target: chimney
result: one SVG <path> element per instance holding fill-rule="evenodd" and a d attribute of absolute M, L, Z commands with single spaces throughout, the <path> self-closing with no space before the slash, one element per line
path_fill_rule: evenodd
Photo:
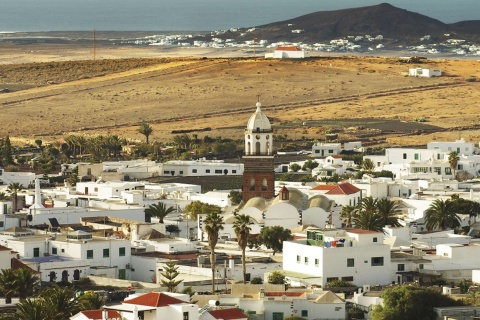
<path fill-rule="evenodd" d="M 34 204 L 34 208 L 44 208 L 44 207 L 41 200 L 41 195 L 40 182 L 38 178 L 36 178 L 35 181 L 35 189 Z"/>

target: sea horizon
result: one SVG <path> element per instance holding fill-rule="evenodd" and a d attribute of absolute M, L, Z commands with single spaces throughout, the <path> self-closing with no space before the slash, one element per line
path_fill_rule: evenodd
<path fill-rule="evenodd" d="M 137 31 L 160 32 L 201 32 L 235 28 L 246 28 L 295 18 L 307 14 L 320 11 L 328 11 L 375 5 L 382 1 L 362 0 L 337 0 L 333 2 L 325 0 L 299 0 L 295 2 L 288 0 L 244 0 L 240 1 L 228 0 L 161 0 L 144 0 L 140 2 L 132 0 L 84 0 L 80 2 L 73 0 L 17 0 L 4 2 L 0 11 L 0 33 L 21 32 L 78 32 L 96 30 L 108 32 L 133 32 Z M 479 20 L 480 0 L 459 0 L 454 2 L 450 0 L 391 0 L 390 4 L 399 8 L 418 13 L 446 23 L 452 23 L 470 20 Z"/>

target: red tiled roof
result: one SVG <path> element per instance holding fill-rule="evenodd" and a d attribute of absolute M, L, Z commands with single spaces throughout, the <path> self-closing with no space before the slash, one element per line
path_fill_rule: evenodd
<path fill-rule="evenodd" d="M 326 194 L 333 195 L 349 195 L 361 192 L 361 189 L 358 188 L 349 183 L 341 183 L 343 184 L 338 184 L 335 188 L 327 192 Z"/>
<path fill-rule="evenodd" d="M 206 311 L 212 316 L 216 319 L 230 320 L 237 319 L 246 319 L 249 317 L 248 316 L 236 308 L 232 308 L 228 309 L 223 309 Z"/>
<path fill-rule="evenodd" d="M 328 156 L 336 159 L 340 159 L 344 158 L 340 155 L 330 155 L 332 156 Z"/>
<path fill-rule="evenodd" d="M 13 251 L 11 249 L 2 245 L 0 245 L 0 251 L 8 251 L 6 250 L 11 251 Z"/>
<path fill-rule="evenodd" d="M 130 299 L 122 302 L 124 303 L 133 304 L 154 307 L 164 307 L 172 304 L 176 304 L 185 303 L 185 301 L 176 298 L 160 292 L 150 292 L 141 296 Z"/>
<path fill-rule="evenodd" d="M 296 46 L 279 46 L 274 50 L 290 51 L 301 51 L 301 49 L 300 49 Z"/>
<path fill-rule="evenodd" d="M 41 272 L 35 270 L 30 267 L 21 261 L 15 258 L 12 258 L 11 261 L 11 269 L 15 270 L 18 269 L 26 269 L 30 271 L 34 274 L 40 274 Z"/>
<path fill-rule="evenodd" d="M 336 185 L 319 185 L 315 187 L 310 190 L 324 190 L 328 191 L 333 189 L 337 187 Z"/>
<path fill-rule="evenodd" d="M 96 320 L 102 320 L 102 310 L 98 309 L 99 310 L 90 310 L 80 311 L 83 315 L 89 319 Z M 107 310 L 107 318 L 112 319 L 121 319 L 121 317 L 120 313 L 114 310 Z"/>
<path fill-rule="evenodd" d="M 274 297 L 279 297 L 283 296 L 292 297 L 299 297 L 305 294 L 305 292 L 265 292 L 265 296 Z"/>

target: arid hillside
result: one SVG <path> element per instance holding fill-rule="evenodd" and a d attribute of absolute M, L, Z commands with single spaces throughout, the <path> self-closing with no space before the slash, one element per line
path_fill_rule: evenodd
<path fill-rule="evenodd" d="M 166 141 L 172 138 L 172 130 L 190 130 L 212 128 L 208 133 L 198 132 L 200 138 L 204 134 L 242 139 L 245 125 L 259 98 L 278 134 L 322 140 L 326 130 L 338 131 L 340 140 L 361 140 L 370 145 L 419 145 L 431 140 L 455 139 L 460 136 L 476 141 L 480 140 L 478 107 L 480 63 L 473 60 L 427 60 L 420 64 L 408 64 L 396 58 L 352 57 L 319 57 L 303 60 L 267 60 L 259 58 L 195 57 L 153 58 L 151 54 L 144 54 L 149 58 L 110 59 L 63 61 L 53 61 L 41 58 L 0 64 L 0 89 L 9 88 L 11 92 L 0 93 L 1 136 L 9 135 L 15 138 L 30 140 L 36 139 L 55 140 L 68 133 L 96 134 L 109 132 L 133 139 L 143 138 L 135 131 L 143 120 L 155 127 L 150 140 Z M 410 67 L 440 68 L 445 75 L 439 78 L 417 78 L 404 76 Z"/>

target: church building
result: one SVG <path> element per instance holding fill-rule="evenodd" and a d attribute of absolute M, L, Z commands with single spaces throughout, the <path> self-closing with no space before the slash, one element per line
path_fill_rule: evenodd
<path fill-rule="evenodd" d="M 270 199 L 274 197 L 274 184 L 275 180 L 273 146 L 273 131 L 269 120 L 265 114 L 261 111 L 261 103 L 257 102 L 256 107 L 256 111 L 249 119 L 245 133 L 245 148 L 243 160 L 244 164 L 243 182 L 242 186 L 243 198 L 245 202 L 254 197 L 261 197 L 265 199 Z"/>

